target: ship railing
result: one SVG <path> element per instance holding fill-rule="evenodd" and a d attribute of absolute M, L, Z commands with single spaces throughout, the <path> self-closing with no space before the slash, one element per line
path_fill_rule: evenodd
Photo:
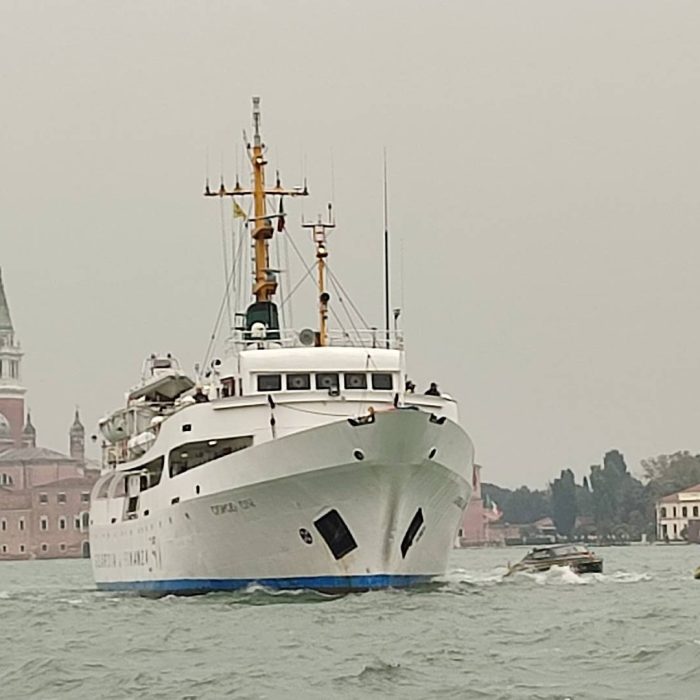
<path fill-rule="evenodd" d="M 284 329 L 267 331 L 261 334 L 238 329 L 229 340 L 230 344 L 237 350 L 260 348 L 260 349 L 314 347 L 319 345 L 318 333 L 310 329 Z M 362 329 L 354 329 L 348 330 L 332 330 L 327 333 L 326 341 L 327 346 L 336 347 L 385 348 L 397 350 L 404 350 L 403 332 L 396 330 L 388 331 L 376 328 Z"/>

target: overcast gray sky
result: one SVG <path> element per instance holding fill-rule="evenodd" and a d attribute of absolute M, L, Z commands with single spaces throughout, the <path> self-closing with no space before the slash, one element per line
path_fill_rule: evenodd
<path fill-rule="evenodd" d="M 332 264 L 370 321 L 381 325 L 381 149 L 388 148 L 395 305 L 403 305 L 411 375 L 421 388 L 432 379 L 461 401 L 462 416 L 490 482 L 541 486 L 565 465 L 581 474 L 609 448 L 620 448 L 634 469 L 642 458 L 664 452 L 700 449 L 699 292 L 700 149 L 699 145 L 700 5 L 696 0 L 523 0 L 206 2 L 104 2 L 1 0 L 0 7 L 0 261 L 16 329 L 25 349 L 24 377 L 40 443 L 65 450 L 74 405 L 79 404 L 91 433 L 100 415 L 120 404 L 148 352 L 173 351 L 188 367 L 202 358 L 223 291 L 219 203 L 201 198 L 207 155 L 214 180 L 221 167 L 232 177 L 242 129 L 249 127 L 251 94 L 262 95 L 264 135 L 273 161 L 291 186 L 306 172 L 313 197 L 303 205 L 307 216 L 321 209 L 334 191 L 339 226 L 332 240 Z M 290 202 L 290 228 L 298 224 L 301 206 Z M 294 238 L 311 253 L 306 236 L 297 231 Z"/>

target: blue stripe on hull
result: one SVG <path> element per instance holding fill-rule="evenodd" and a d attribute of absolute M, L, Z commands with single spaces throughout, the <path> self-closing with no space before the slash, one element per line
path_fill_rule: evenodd
<path fill-rule="evenodd" d="M 295 590 L 304 589 L 327 592 L 347 592 L 391 588 L 399 588 L 428 583 L 434 577 L 426 575 L 374 574 L 376 575 L 329 576 L 294 577 L 290 578 L 236 579 L 187 579 L 101 582 L 97 583 L 97 589 L 107 591 L 130 591 L 144 593 L 173 594 L 188 594 L 239 590 L 253 584 L 276 590 Z"/>

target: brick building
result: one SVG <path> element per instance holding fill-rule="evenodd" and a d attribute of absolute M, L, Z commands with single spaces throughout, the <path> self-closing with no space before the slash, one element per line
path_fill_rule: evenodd
<path fill-rule="evenodd" d="M 29 413 L 25 411 L 25 389 L 21 382 L 22 349 L 16 339 L 2 280 L 0 274 L 0 560 L 89 556 L 88 530 L 90 493 L 99 473 L 90 468 L 85 457 L 85 433 L 77 409 L 68 435 L 69 455 L 36 445 L 37 434 Z"/>

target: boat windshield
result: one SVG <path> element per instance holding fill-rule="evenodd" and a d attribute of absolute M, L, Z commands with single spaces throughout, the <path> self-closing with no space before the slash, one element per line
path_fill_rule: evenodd
<path fill-rule="evenodd" d="M 553 556 L 568 556 L 578 554 L 585 554 L 589 552 L 586 547 L 582 545 L 573 545 L 568 545 L 560 546 L 552 548 Z"/>
<path fill-rule="evenodd" d="M 557 546 L 538 549 L 534 549 L 527 555 L 526 559 L 541 560 L 563 557 L 581 554 L 589 554 L 588 548 L 583 545 L 575 544 L 566 544 Z"/>

